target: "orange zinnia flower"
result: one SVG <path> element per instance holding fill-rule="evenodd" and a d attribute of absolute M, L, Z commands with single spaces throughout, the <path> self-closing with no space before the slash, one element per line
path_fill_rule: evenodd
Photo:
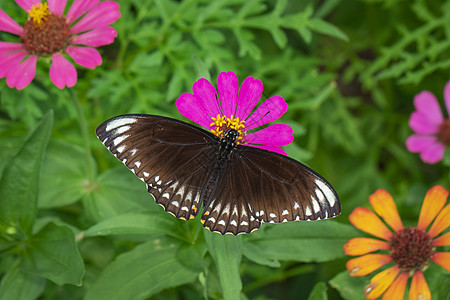
<path fill-rule="evenodd" d="M 351 276 L 364 276 L 393 261 L 394 265 L 380 272 L 370 280 L 370 284 L 366 286 L 364 291 L 366 299 L 375 299 L 383 295 L 383 299 L 403 299 L 408 279 L 412 273 L 412 279 L 409 294 L 409 299 L 431 299 L 431 294 L 423 273 L 424 268 L 428 265 L 430 260 L 450 271 L 450 252 L 437 252 L 436 247 L 450 245 L 450 232 L 437 236 L 450 226 L 450 204 L 445 206 L 449 192 L 440 185 L 436 185 L 427 192 L 420 213 L 418 225 L 414 227 L 404 228 L 392 196 L 386 190 L 380 189 L 369 197 L 369 201 L 376 214 L 367 208 L 358 207 L 349 215 L 349 220 L 357 228 L 383 240 L 362 237 L 350 239 L 344 246 L 345 254 L 353 256 L 364 255 L 350 260 L 345 264 Z M 377 250 L 382 250 L 382 253 L 371 253 Z M 435 218 L 435 220 L 427 232 L 426 230 Z M 385 223 L 395 231 L 390 230 Z M 383 218 L 384 222 L 379 217 Z"/>

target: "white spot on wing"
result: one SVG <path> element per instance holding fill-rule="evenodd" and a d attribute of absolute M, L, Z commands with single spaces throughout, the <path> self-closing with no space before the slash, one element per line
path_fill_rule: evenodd
<path fill-rule="evenodd" d="M 224 220 L 220 220 L 218 223 L 218 225 L 220 225 L 225 226 L 226 224 Z"/>
<path fill-rule="evenodd" d="M 215 223 L 216 221 L 214 217 L 213 217 L 211 217 L 207 220 L 212 222 Z"/>
<path fill-rule="evenodd" d="M 225 208 L 222 212 L 222 214 L 226 214 L 229 215 L 230 211 L 230 204 L 228 203 Z"/>
<path fill-rule="evenodd" d="M 277 217 L 274 213 L 270 213 L 269 216 L 272 218 L 276 218 Z"/>
<path fill-rule="evenodd" d="M 169 199 L 170 198 L 170 194 L 169 193 L 165 193 L 161 196 L 164 198 Z"/>
<path fill-rule="evenodd" d="M 288 215 L 289 214 L 288 210 L 283 210 L 282 215 Z"/>
<path fill-rule="evenodd" d="M 128 135 L 122 135 L 124 136 L 120 136 L 114 139 L 113 142 L 114 146 L 116 146 L 122 142 L 127 138 L 130 136 Z"/>
<path fill-rule="evenodd" d="M 179 207 L 179 203 L 176 201 L 173 201 L 170 203 L 176 207 Z"/>
<path fill-rule="evenodd" d="M 238 212 L 236 204 L 233 209 L 232 215 L 238 215 Z"/>
<path fill-rule="evenodd" d="M 131 155 L 133 155 L 139 150 L 135 148 L 131 150 Z"/>
<path fill-rule="evenodd" d="M 149 173 L 144 171 L 143 174 L 145 177 L 149 177 L 150 174 Z"/>
<path fill-rule="evenodd" d="M 331 189 L 325 183 L 318 179 L 316 179 L 315 182 L 316 184 L 324 194 L 329 203 L 331 207 L 334 207 L 335 204 L 337 199 L 336 199 L 335 195 Z"/>
<path fill-rule="evenodd" d="M 122 153 L 126 147 L 126 145 L 121 145 L 123 146 L 119 146 L 116 150 L 120 153 Z"/>
<path fill-rule="evenodd" d="M 314 212 L 317 213 L 320 211 L 320 206 L 316 199 L 311 195 L 311 201 L 313 205 Z"/>
<path fill-rule="evenodd" d="M 240 225 L 243 226 L 248 226 L 249 225 L 247 221 L 243 220 L 245 221 L 242 221 Z"/>
<path fill-rule="evenodd" d="M 312 214 L 311 210 L 309 206 L 306 206 L 305 213 L 306 216 L 311 216 Z"/>
<path fill-rule="evenodd" d="M 237 223 L 236 220 L 232 219 L 234 220 L 231 220 L 230 225 L 237 227 Z"/>
<path fill-rule="evenodd" d="M 184 206 L 180 209 L 183 211 L 189 212 L 189 210 L 187 206 Z"/>
<path fill-rule="evenodd" d="M 127 131 L 132 127 L 130 126 L 122 126 L 120 127 L 116 130 L 114 134 L 117 135 L 121 134 Z"/>
<path fill-rule="evenodd" d="M 124 117 L 125 118 L 120 118 L 113 120 L 108 123 L 106 127 L 106 131 L 110 131 L 116 128 L 126 125 L 134 123 L 138 120 L 134 118 Z"/>
<path fill-rule="evenodd" d="M 139 168 L 141 164 L 141 162 L 139 161 L 135 161 L 134 164 Z"/>

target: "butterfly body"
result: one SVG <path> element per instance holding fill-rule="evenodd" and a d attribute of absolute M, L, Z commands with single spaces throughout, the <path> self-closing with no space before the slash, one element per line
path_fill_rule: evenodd
<path fill-rule="evenodd" d="M 202 222 L 206 228 L 222 233 L 248 233 L 260 227 L 262 222 L 276 223 L 299 220 L 315 220 L 333 217 L 339 214 L 341 209 L 337 194 L 328 182 L 315 172 L 301 163 L 283 155 L 237 143 L 238 133 L 235 129 L 228 129 L 222 139 L 200 128 L 178 120 L 159 116 L 147 115 L 123 115 L 108 120 L 97 128 L 96 134 L 109 150 L 143 181 L 147 184 L 148 190 L 165 210 L 182 219 L 189 219 L 195 217 L 203 205 Z"/>

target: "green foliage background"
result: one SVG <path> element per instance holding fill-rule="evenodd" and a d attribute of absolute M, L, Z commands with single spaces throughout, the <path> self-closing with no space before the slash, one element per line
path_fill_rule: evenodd
<path fill-rule="evenodd" d="M 363 299 L 363 288 L 371 277 L 351 278 L 347 274 L 342 246 L 348 239 L 364 234 L 349 225 L 347 217 L 356 206 L 368 206 L 368 196 L 380 187 L 393 194 L 405 224 L 415 226 L 424 194 L 436 183 L 449 189 L 449 154 L 442 163 L 428 165 L 405 149 L 405 140 L 411 133 L 407 120 L 414 109 L 412 99 L 420 90 L 431 90 L 442 102 L 442 91 L 450 76 L 450 1 L 352 0 L 299 1 L 239 0 L 153 0 L 119 1 L 122 17 L 113 26 L 119 31 L 115 44 L 100 48 L 104 63 L 94 71 L 78 68 L 79 78 L 75 88 L 59 90 L 48 79 L 49 62 L 40 58 L 36 79 L 22 91 L 8 89 L 4 79 L 0 80 L 0 272 L 0 299 L 259 299 Z M 95 136 L 95 128 L 108 118 L 125 113 L 150 113 L 183 119 L 174 102 L 182 92 L 191 92 L 191 85 L 200 77 L 215 80 L 221 71 L 234 71 L 242 81 L 248 76 L 259 78 L 264 84 L 264 99 L 278 94 L 287 101 L 290 110 L 278 121 L 294 127 L 295 142 L 285 148 L 289 155 L 311 166 L 331 182 L 340 196 L 343 212 L 336 220 L 307 223 L 265 224 L 257 232 L 244 236 L 222 236 L 203 229 L 199 220 L 183 221 L 173 218 L 154 202 L 142 183 L 106 150 Z M 435 299 L 448 298 L 450 282 L 449 273 L 432 264 L 425 274 Z M 27 15 L 11 0 L 0 2 L 0 8 L 23 25 Z M 14 40 L 9 34 L 0 33 L 1 40 Z"/>

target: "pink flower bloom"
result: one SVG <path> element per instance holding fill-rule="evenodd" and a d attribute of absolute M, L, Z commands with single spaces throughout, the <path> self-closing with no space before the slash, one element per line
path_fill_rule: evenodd
<path fill-rule="evenodd" d="M 450 146 L 450 118 L 444 119 L 443 114 L 439 105 L 438 101 L 434 95 L 428 91 L 423 91 L 414 97 L 414 105 L 416 109 L 412 114 L 409 120 L 409 124 L 411 128 L 416 134 L 411 135 L 406 142 L 406 146 L 409 151 L 415 153 L 419 153 L 422 160 L 427 163 L 432 164 L 436 163 L 443 159 L 444 154 L 446 147 Z M 450 80 L 444 88 L 444 93 L 445 105 L 448 113 L 450 116 Z"/>
<path fill-rule="evenodd" d="M 0 78 L 5 77 L 8 86 L 12 88 L 23 89 L 34 79 L 38 56 L 51 57 L 52 62 L 49 74 L 52 81 L 58 88 L 70 87 L 74 86 L 77 80 L 77 72 L 74 66 L 66 58 L 63 53 L 68 54 L 74 62 L 87 68 L 93 69 L 102 63 L 102 59 L 99 53 L 94 47 L 105 45 L 112 43 L 117 35 L 115 29 L 109 26 L 120 17 L 119 6 L 115 1 L 81 0 L 74 0 L 68 12 L 64 14 L 67 0 L 48 0 L 46 4 L 38 0 L 15 0 L 18 5 L 28 13 L 28 19 L 23 27 L 18 24 L 0 9 L 0 31 L 11 33 L 20 37 L 22 43 L 0 42 Z"/>
<path fill-rule="evenodd" d="M 217 82 L 218 94 L 211 83 L 203 77 L 193 84 L 193 94 L 183 93 L 176 102 L 177 107 L 182 115 L 222 138 L 228 129 L 236 129 L 239 133 L 238 142 L 246 146 L 255 147 L 287 155 L 280 147 L 293 142 L 293 131 L 290 126 L 283 124 L 272 124 L 261 130 L 249 132 L 251 130 L 275 120 L 282 116 L 287 110 L 287 104 L 281 96 L 273 96 L 266 100 L 252 113 L 261 96 L 263 89 L 263 85 L 261 81 L 252 77 L 246 77 L 239 90 L 238 77 L 232 72 L 221 72 L 218 77 Z"/>

